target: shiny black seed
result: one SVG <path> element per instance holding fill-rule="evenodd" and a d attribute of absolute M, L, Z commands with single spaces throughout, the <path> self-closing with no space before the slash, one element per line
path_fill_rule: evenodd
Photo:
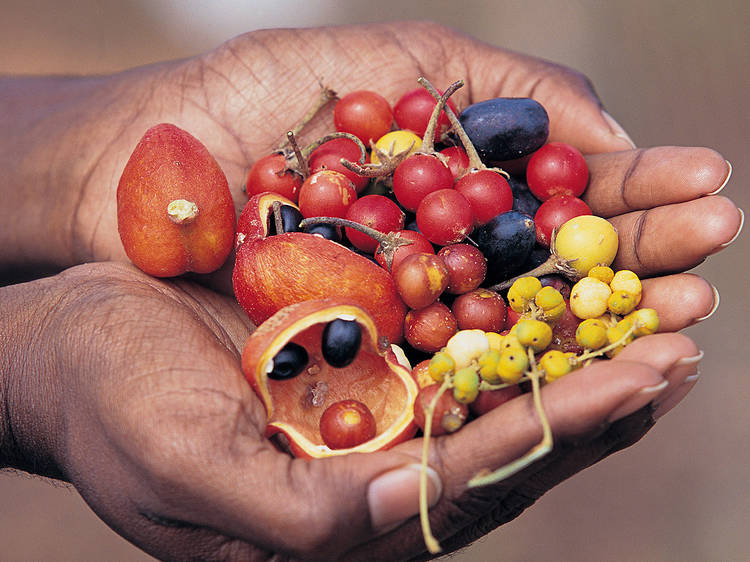
<path fill-rule="evenodd" d="M 361 328 L 357 322 L 353 320 L 347 320 L 337 319 L 330 322 L 324 329 L 321 343 L 323 356 L 327 363 L 334 367 L 344 367 L 352 363 L 356 356 L 361 346 L 362 336 Z"/>
<path fill-rule="evenodd" d="M 330 224 L 315 224 L 304 227 L 304 232 L 311 234 L 316 234 L 326 239 L 340 243 L 342 242 L 342 233 L 340 227 Z"/>
<path fill-rule="evenodd" d="M 281 380 L 290 379 L 300 374 L 305 368 L 308 362 L 308 355 L 306 350 L 301 346 L 290 341 L 273 359 L 273 369 L 268 373 L 268 377 L 275 380 Z"/>
<path fill-rule="evenodd" d="M 281 205 L 279 211 L 281 218 L 283 232 L 296 232 L 300 230 L 299 224 L 303 219 L 301 212 L 297 209 L 289 205 Z M 272 211 L 269 215 L 269 226 L 268 231 L 270 235 L 281 234 L 277 231 L 275 217 Z"/>

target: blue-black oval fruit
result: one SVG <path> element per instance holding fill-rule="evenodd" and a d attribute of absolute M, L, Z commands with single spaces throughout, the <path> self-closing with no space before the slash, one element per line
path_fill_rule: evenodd
<path fill-rule="evenodd" d="M 520 158 L 535 151 L 545 143 L 549 134 L 549 117 L 543 106 L 532 98 L 494 98 L 471 105 L 462 112 L 459 119 L 468 136 L 484 162 L 500 162 Z"/>
<path fill-rule="evenodd" d="M 308 362 L 308 354 L 304 347 L 293 342 L 288 342 L 276 355 L 273 359 L 270 369 L 267 373 L 268 378 L 276 380 L 282 380 L 294 378 L 304 370 Z"/>
<path fill-rule="evenodd" d="M 346 320 L 338 318 L 326 324 L 322 335 L 321 348 L 322 354 L 327 363 L 334 367 L 340 368 L 349 365 L 354 361 L 361 346 L 362 336 L 361 328 L 355 320 Z"/>
<path fill-rule="evenodd" d="M 507 280 L 522 270 L 534 247 L 536 239 L 534 220 L 528 215 L 518 211 L 512 210 L 496 216 L 487 223 L 477 228 L 474 236 L 478 246 L 487 260 L 487 279 L 493 283 Z"/>

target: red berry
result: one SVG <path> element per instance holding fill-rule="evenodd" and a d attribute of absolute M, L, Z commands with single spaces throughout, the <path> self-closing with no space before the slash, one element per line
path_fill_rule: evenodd
<path fill-rule="evenodd" d="M 559 228 L 563 224 L 574 217 L 582 215 L 591 215 L 592 211 L 584 201 L 577 197 L 568 195 L 555 195 L 542 203 L 534 215 L 534 219 L 536 230 L 536 238 L 538 243 L 546 247 L 550 246 L 553 229 Z"/>
<path fill-rule="evenodd" d="M 456 146 L 451 146 L 440 151 L 440 154 L 444 156 L 447 160 L 446 163 L 456 181 L 468 171 L 470 166 L 470 160 L 466 152 L 462 147 Z"/>
<path fill-rule="evenodd" d="M 336 138 L 326 142 L 313 151 L 308 160 L 308 166 L 311 174 L 326 169 L 338 171 L 348 177 L 354 185 L 358 193 L 366 187 L 369 181 L 369 178 L 361 176 L 345 167 L 341 163 L 342 158 L 351 162 L 359 162 L 361 155 L 360 149 L 356 143 L 348 138 Z M 365 161 L 369 160 L 368 156 Z"/>
<path fill-rule="evenodd" d="M 300 211 L 305 218 L 324 216 L 344 218 L 348 209 L 357 198 L 356 191 L 351 181 L 341 173 L 331 170 L 322 170 L 311 175 L 303 182 L 299 192 L 299 205 Z"/>
<path fill-rule="evenodd" d="M 393 120 L 392 110 L 387 100 L 380 95 L 371 91 L 361 90 L 350 93 L 339 100 L 334 107 L 334 124 L 336 131 L 347 132 L 356 136 L 367 146 L 390 131 Z"/>
<path fill-rule="evenodd" d="M 287 161 L 282 153 L 278 152 L 262 157 L 253 164 L 248 173 L 245 184 L 246 192 L 249 197 L 265 192 L 273 192 L 279 194 L 296 203 L 298 199 L 298 193 L 303 181 L 302 177 L 297 173 L 287 168 Z"/>
<path fill-rule="evenodd" d="M 385 234 L 392 231 L 403 229 L 405 216 L 396 203 L 384 196 L 375 194 L 371 194 L 358 199 L 349 207 L 346 215 L 347 219 L 372 228 Z M 348 240 L 358 249 L 368 253 L 374 253 L 378 246 L 378 241 L 366 234 L 346 226 L 345 230 Z"/>
<path fill-rule="evenodd" d="M 393 176 L 393 191 L 400 204 L 407 210 L 414 212 L 426 195 L 440 189 L 448 189 L 453 187 L 454 180 L 449 168 L 436 156 L 431 154 L 415 153 L 402 162 L 395 170 Z"/>
<path fill-rule="evenodd" d="M 405 93 L 396 103 L 393 108 L 393 112 L 397 125 L 402 129 L 409 129 L 421 137 L 423 137 L 437 102 L 428 91 L 421 87 Z M 435 132 L 434 141 L 439 142 L 450 129 L 451 125 L 445 111 L 440 112 Z M 456 108 L 452 101 L 448 99 L 448 104 L 454 112 L 458 113 Z"/>
<path fill-rule="evenodd" d="M 438 255 L 442 258 L 449 272 L 449 283 L 446 291 L 452 294 L 462 294 L 476 289 L 485 279 L 487 268 L 487 260 L 479 249 L 472 245 L 459 243 L 445 246 L 438 251 Z"/>
<path fill-rule="evenodd" d="M 486 169 L 468 172 L 455 183 L 455 189 L 470 201 L 477 225 L 483 225 L 499 214 L 509 211 L 513 208 L 513 193 L 507 180 L 497 172 Z"/>
<path fill-rule="evenodd" d="M 395 232 L 399 238 L 411 241 L 410 244 L 403 245 L 396 248 L 392 255 L 389 269 L 386 255 L 383 251 L 380 245 L 375 253 L 375 259 L 381 266 L 391 271 L 395 271 L 403 260 L 408 256 L 417 253 L 435 253 L 432 245 L 421 233 L 411 230 L 399 230 Z"/>
<path fill-rule="evenodd" d="M 474 223 L 474 216 L 471 204 L 465 196 L 453 189 L 442 189 L 426 195 L 417 208 L 416 217 L 417 225 L 421 233 L 434 244 L 445 245 L 461 242 L 472 230 Z"/>
<path fill-rule="evenodd" d="M 562 142 L 550 142 L 537 150 L 529 160 L 526 171 L 527 184 L 532 193 L 539 199 L 543 201 L 555 195 L 563 194 L 579 197 L 584 191 L 588 182 L 589 172 L 584 156 L 574 147 Z"/>

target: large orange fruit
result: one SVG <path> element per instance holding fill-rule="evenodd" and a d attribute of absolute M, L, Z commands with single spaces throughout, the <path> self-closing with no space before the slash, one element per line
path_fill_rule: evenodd
<path fill-rule="evenodd" d="M 413 408 L 418 388 L 409 370 L 398 362 L 390 346 L 379 339 L 375 322 L 363 308 L 348 301 L 337 299 L 322 299 L 294 304 L 282 309 L 257 328 L 248 339 L 242 352 L 242 367 L 247 379 L 265 406 L 268 418 L 267 435 L 283 432 L 294 455 L 309 458 L 317 458 L 356 452 L 369 452 L 387 448 L 412 437 L 416 431 Z M 324 443 L 320 429 L 320 418 L 328 407 L 343 400 L 357 400 L 371 411 L 376 421 L 376 432 L 374 437 L 353 447 L 332 449 Z M 321 342 L 326 325 L 337 319 L 355 320 L 361 330 L 361 344 L 352 362 L 342 367 L 334 367 L 324 360 Z M 297 375 L 277 381 L 268 376 L 274 369 L 274 358 L 291 343 L 302 347 L 306 353 Z"/>

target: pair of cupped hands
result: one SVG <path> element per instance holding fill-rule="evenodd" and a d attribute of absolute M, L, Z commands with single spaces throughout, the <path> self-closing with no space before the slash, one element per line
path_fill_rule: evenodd
<path fill-rule="evenodd" d="M 60 220 L 60 236 L 27 260 L 70 267 L 58 275 L 1 288 L 8 317 L 16 318 L 5 414 L 5 464 L 71 482 L 96 513 L 121 535 L 159 559 L 337 558 L 398 559 L 427 556 L 417 516 L 421 438 L 386 451 L 311 461 L 290 458 L 264 438 L 265 410 L 243 377 L 239 361 L 241 349 L 253 327 L 219 277 L 199 280 L 151 278 L 127 263 L 116 228 L 115 192 L 120 173 L 140 136 L 156 122 L 173 122 L 202 140 L 226 172 L 239 211 L 246 199 L 240 188 L 250 164 L 277 146 L 280 138 L 309 108 L 323 83 L 339 93 L 371 88 L 391 100 L 415 86 L 420 75 L 442 88 L 460 78 L 467 84 L 453 96 L 459 107 L 494 97 L 535 97 L 550 113 L 550 139 L 574 144 L 587 155 L 591 179 L 585 197 L 593 212 L 610 220 L 620 232 L 620 249 L 614 268 L 632 270 L 644 278 L 643 305 L 658 310 L 661 333 L 636 340 L 610 361 L 595 363 L 543 388 L 542 395 L 556 441 L 553 453 L 497 485 L 468 490 L 465 483 L 480 470 L 498 468 L 538 443 L 542 429 L 528 394 L 512 400 L 452 434 L 431 441 L 427 484 L 433 530 L 445 551 L 457 549 L 513 518 L 555 484 L 635 441 L 686 395 L 696 381 L 702 353 L 693 341 L 677 332 L 712 313 L 719 296 L 708 282 L 686 271 L 729 243 L 740 229 L 742 215 L 730 200 L 716 194 L 729 179 L 730 167 L 722 156 L 706 148 L 659 147 L 639 150 L 602 107 L 587 79 L 567 68 L 489 46 L 445 28 L 426 23 L 254 32 L 234 39 L 202 56 L 64 84 L 80 89 L 81 104 L 63 108 L 57 120 L 71 119 L 65 142 L 79 142 L 79 160 L 69 163 L 70 183 L 49 192 L 71 220 Z M 311 139 L 331 130 L 330 112 L 304 132 Z M 55 258 L 41 256 L 55 247 Z"/>

